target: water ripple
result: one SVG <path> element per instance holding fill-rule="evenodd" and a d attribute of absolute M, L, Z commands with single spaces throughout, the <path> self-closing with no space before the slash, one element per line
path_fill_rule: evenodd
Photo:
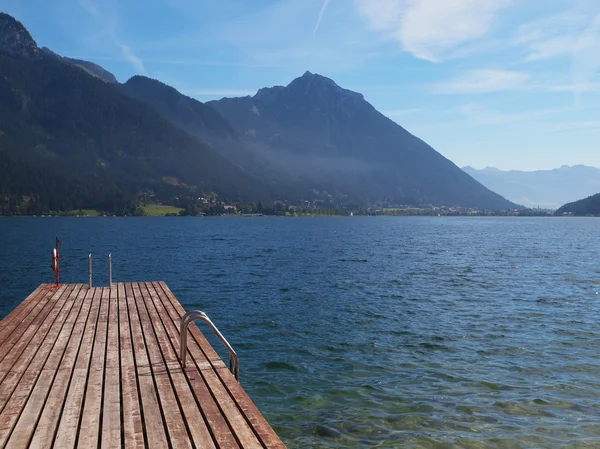
<path fill-rule="evenodd" d="M 64 280 L 71 282 L 86 282 L 86 254 L 101 258 L 112 251 L 115 281 L 164 279 L 185 307 L 206 310 L 240 354 L 244 387 L 290 448 L 392 447 L 421 448 L 557 448 L 600 447 L 600 361 L 598 357 L 600 297 L 600 221 L 591 219 L 419 218 L 332 217 L 283 220 L 208 218 L 166 220 L 158 219 L 0 219 L 6 257 L 0 260 L 0 317 L 10 310 L 40 283 L 51 280 L 48 258 L 55 234 L 63 238 Z M 97 284 L 106 283 L 106 273 L 94 274 Z"/>

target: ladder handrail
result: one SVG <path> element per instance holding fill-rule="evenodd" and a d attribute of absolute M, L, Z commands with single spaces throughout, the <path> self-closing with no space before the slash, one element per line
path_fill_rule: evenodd
<path fill-rule="evenodd" d="M 185 369 L 187 354 L 187 328 L 190 323 L 197 320 L 201 320 L 207 324 L 226 348 L 229 352 L 230 371 L 231 371 L 237 381 L 239 382 L 239 360 L 236 352 L 207 315 L 202 311 L 198 310 L 194 310 L 186 313 L 180 320 L 180 358 L 183 366 Z"/>

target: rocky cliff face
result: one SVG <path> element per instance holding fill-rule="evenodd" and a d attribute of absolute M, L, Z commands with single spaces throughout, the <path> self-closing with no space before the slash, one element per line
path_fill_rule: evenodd
<path fill-rule="evenodd" d="M 40 56 L 40 50 L 35 41 L 21 23 L 8 14 L 0 13 L 0 51 L 7 53 L 13 56 L 28 58 L 36 58 Z"/>

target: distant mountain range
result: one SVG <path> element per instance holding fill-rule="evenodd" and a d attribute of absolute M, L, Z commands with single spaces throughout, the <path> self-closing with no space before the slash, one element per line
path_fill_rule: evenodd
<path fill-rule="evenodd" d="M 2 213 L 42 213 L 48 210 L 95 208 L 118 213 L 132 208 L 139 192 L 150 192 L 158 198 L 216 193 L 222 198 L 239 201 L 260 201 L 317 199 L 339 204 L 370 204 L 383 201 L 395 204 L 463 206 L 491 210 L 511 208 L 516 205 L 487 189 L 422 141 L 375 110 L 360 94 L 342 88 L 329 78 L 307 72 L 287 85 L 261 89 L 255 96 L 201 103 L 156 80 L 137 75 L 122 85 L 108 71 L 93 63 L 60 56 L 45 47 L 40 49 L 22 24 L 7 14 L 0 13 L 0 206 Z"/>
<path fill-rule="evenodd" d="M 536 207 L 556 209 L 565 204 L 600 192 L 600 169 L 588 166 L 577 165 L 575 166 L 563 166 L 554 170 L 522 171 L 515 170 L 504 171 L 491 167 L 478 170 L 468 166 L 462 169 L 486 187 L 498 193 L 513 202 L 528 207 Z"/>

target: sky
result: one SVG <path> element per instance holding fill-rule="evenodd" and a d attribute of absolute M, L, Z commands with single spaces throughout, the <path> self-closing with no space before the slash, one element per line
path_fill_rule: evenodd
<path fill-rule="evenodd" d="M 285 85 L 308 70 L 333 79 L 339 86 L 362 93 L 376 109 L 428 143 L 457 165 L 525 170 L 550 169 L 565 165 L 585 164 L 600 167 L 600 0 L 89 0 L 0 0 L 0 10 L 16 17 L 26 26 L 40 47 L 45 46 L 62 55 L 95 62 L 114 74 L 121 83 L 137 73 L 162 81 L 203 102 L 224 97 L 252 95 L 261 87 Z"/>

